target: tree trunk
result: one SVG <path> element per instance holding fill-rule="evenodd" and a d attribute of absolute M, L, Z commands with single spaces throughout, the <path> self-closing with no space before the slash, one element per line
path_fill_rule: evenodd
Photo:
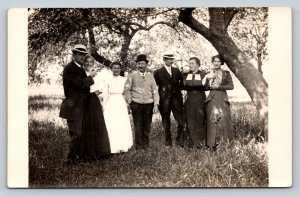
<path fill-rule="evenodd" d="M 130 66 L 128 62 L 128 53 L 131 42 L 132 39 L 136 32 L 129 33 L 129 27 L 130 26 L 126 27 L 126 29 L 123 34 L 124 41 L 121 47 L 120 56 L 120 60 L 122 64 L 122 70 L 126 70 L 124 69 Z"/>
<path fill-rule="evenodd" d="M 262 55 L 260 51 L 258 51 L 257 56 L 257 63 L 258 71 L 262 74 L 263 74 L 262 67 Z"/>
<path fill-rule="evenodd" d="M 259 116 L 262 121 L 262 125 L 266 140 L 268 139 L 268 85 L 262 75 L 248 59 L 244 52 L 238 48 L 230 37 L 225 29 L 219 30 L 220 27 L 225 27 L 226 29 L 229 24 L 228 19 L 233 17 L 232 15 L 228 16 L 228 12 L 227 14 L 228 18 L 226 20 L 226 10 L 221 12 L 220 9 L 210 8 L 208 13 L 213 16 L 210 22 L 210 28 L 205 27 L 205 26 L 197 21 L 192 15 L 193 8 L 188 8 L 184 10 L 181 10 L 179 18 L 183 23 L 206 38 L 215 48 L 224 59 L 227 65 L 230 69 L 236 76 L 247 91 L 257 109 Z"/>

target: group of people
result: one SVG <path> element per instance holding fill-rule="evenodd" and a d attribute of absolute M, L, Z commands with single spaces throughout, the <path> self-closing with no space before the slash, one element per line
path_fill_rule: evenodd
<path fill-rule="evenodd" d="M 212 69 L 208 74 L 199 69 L 201 65 L 198 57 L 192 57 L 189 61 L 189 71 L 185 73 L 181 72 L 178 68 L 172 67 L 175 58 L 173 54 L 164 54 L 163 59 L 165 65 L 153 72 L 147 71 L 149 61 L 146 55 L 141 54 L 136 57 L 136 70 L 129 74 L 127 78 L 120 76 L 122 66 L 120 62 L 111 62 L 110 69 L 113 75 L 106 82 L 106 97 L 100 102 L 103 94 L 102 81 L 96 79 L 97 73 L 94 69 L 94 60 L 84 45 L 78 44 L 72 49 L 73 57 L 71 62 L 63 68 L 63 85 L 65 98 L 62 104 L 59 116 L 67 120 L 70 137 L 69 150 L 66 162 L 72 164 L 81 161 L 92 161 L 116 153 L 126 152 L 134 145 L 137 150 L 142 149 L 147 150 L 149 146 L 149 137 L 153 113 L 160 112 L 165 136 L 165 145 L 169 147 L 173 145 L 170 126 L 171 122 L 170 117 L 172 113 L 177 123 L 176 145 L 182 147 L 186 146 L 198 148 L 205 145 L 215 150 L 220 140 L 229 141 L 233 139 L 233 133 L 229 100 L 226 91 L 233 89 L 233 83 L 229 72 L 220 68 L 224 63 L 223 57 L 217 55 L 212 57 Z M 134 141 L 128 110 L 128 105 L 131 110 L 134 128 Z M 182 89 L 187 93 L 183 98 Z M 210 91 L 207 97 L 204 91 Z"/>

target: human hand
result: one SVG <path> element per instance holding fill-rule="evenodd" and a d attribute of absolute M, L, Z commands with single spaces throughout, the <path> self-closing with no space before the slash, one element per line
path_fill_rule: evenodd
<path fill-rule="evenodd" d="M 217 89 L 218 87 L 219 86 L 215 84 L 211 84 L 210 87 L 210 89 Z"/>
<path fill-rule="evenodd" d="M 97 73 L 97 71 L 93 69 L 89 71 L 91 77 L 95 77 Z"/>
<path fill-rule="evenodd" d="M 131 109 L 129 103 L 127 106 L 128 114 L 131 114 Z"/>
<path fill-rule="evenodd" d="M 97 91 L 94 92 L 99 96 L 101 93 L 98 89 Z"/>
<path fill-rule="evenodd" d="M 153 110 L 153 114 L 155 114 L 159 111 L 158 108 L 158 104 L 154 104 Z"/>
<path fill-rule="evenodd" d="M 188 66 L 184 66 L 183 69 L 182 73 L 183 72 L 184 73 L 188 73 L 190 71 L 190 67 Z"/>
<path fill-rule="evenodd" d="M 184 103 L 187 99 L 187 92 L 185 91 L 183 91 L 183 101 Z"/>
<path fill-rule="evenodd" d="M 210 72 L 206 75 L 207 80 L 208 79 L 214 79 L 216 77 L 216 73 L 214 71 L 212 71 Z"/>

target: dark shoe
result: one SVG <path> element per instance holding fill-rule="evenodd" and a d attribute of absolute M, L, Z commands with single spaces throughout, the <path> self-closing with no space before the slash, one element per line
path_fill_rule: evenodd
<path fill-rule="evenodd" d="M 113 158 L 113 154 L 106 154 L 108 155 L 104 155 L 98 156 L 97 160 L 106 160 L 111 158 L 112 156 Z"/>
<path fill-rule="evenodd" d="M 172 142 L 165 142 L 165 145 L 168 146 L 172 147 Z"/>
<path fill-rule="evenodd" d="M 182 148 L 184 147 L 184 143 L 181 141 L 176 141 L 176 145 Z"/>
<path fill-rule="evenodd" d="M 217 145 L 212 147 L 211 146 L 207 146 L 206 144 L 206 148 L 214 151 L 214 153 L 217 149 Z"/>
<path fill-rule="evenodd" d="M 136 146 L 135 149 L 137 150 L 141 150 L 142 148 L 142 146 Z"/>
<path fill-rule="evenodd" d="M 144 150 L 148 150 L 149 149 L 149 145 L 146 145 L 141 148 Z"/>

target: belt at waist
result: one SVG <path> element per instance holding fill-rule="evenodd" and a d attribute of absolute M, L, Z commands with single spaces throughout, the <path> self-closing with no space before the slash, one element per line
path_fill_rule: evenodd
<path fill-rule="evenodd" d="M 187 94 L 205 94 L 204 91 L 198 90 L 189 90 L 188 89 Z"/>

